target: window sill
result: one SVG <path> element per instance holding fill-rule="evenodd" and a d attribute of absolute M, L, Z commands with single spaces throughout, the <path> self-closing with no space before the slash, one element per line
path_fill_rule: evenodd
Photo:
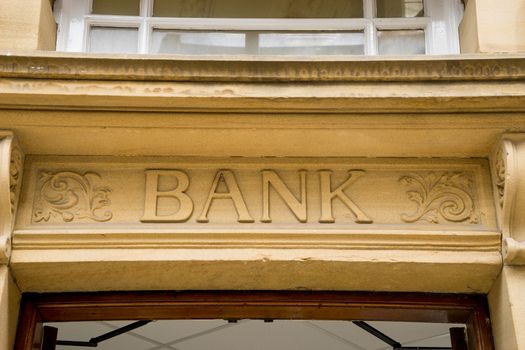
<path fill-rule="evenodd" d="M 261 56 L 199 56 L 90 54 L 41 51 L 31 52 L 0 52 L 0 78 L 37 78 L 60 79 L 137 81 L 222 82 L 370 82 L 395 81 L 485 81 L 520 80 L 525 79 L 525 54 L 489 54 L 430 56 L 351 56 L 319 56 L 315 57 Z"/>

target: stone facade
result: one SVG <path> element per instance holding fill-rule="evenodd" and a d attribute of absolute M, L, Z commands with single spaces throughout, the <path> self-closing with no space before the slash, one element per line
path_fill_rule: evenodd
<path fill-rule="evenodd" d="M 0 348 L 12 349 L 21 292 L 123 290 L 357 290 L 488 294 L 496 350 L 525 349 L 525 207 L 525 55 L 525 35 L 520 35 L 525 5 L 521 0 L 507 1 L 495 10 L 493 1 L 469 0 L 461 27 L 462 56 L 446 57 L 331 59 L 188 59 L 163 56 L 104 56 L 54 53 L 55 28 L 49 0 L 33 1 L 22 8 L 19 1 L 0 0 L 0 225 Z"/>

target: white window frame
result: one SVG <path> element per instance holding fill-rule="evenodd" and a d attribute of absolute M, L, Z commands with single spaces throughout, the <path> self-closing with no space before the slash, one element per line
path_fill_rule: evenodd
<path fill-rule="evenodd" d="M 375 18 L 376 5 L 375 0 L 363 0 L 364 17 L 343 19 L 273 19 L 259 18 L 255 19 L 237 18 L 177 18 L 153 17 L 153 0 L 140 0 L 140 16 L 97 15 L 91 14 L 92 0 L 56 0 L 55 5 L 55 16 L 58 24 L 57 37 L 57 51 L 78 52 L 89 52 L 89 31 L 92 26 L 137 28 L 139 38 L 137 52 L 143 54 L 149 53 L 151 36 L 154 29 L 207 30 L 253 31 L 282 31 L 286 32 L 303 31 L 315 32 L 324 31 L 364 31 L 364 54 L 370 56 L 378 55 L 377 30 L 423 29 L 425 33 L 425 54 L 433 55 L 460 54 L 458 25 L 463 14 L 463 6 L 460 0 L 424 0 L 425 17 L 399 18 Z"/>

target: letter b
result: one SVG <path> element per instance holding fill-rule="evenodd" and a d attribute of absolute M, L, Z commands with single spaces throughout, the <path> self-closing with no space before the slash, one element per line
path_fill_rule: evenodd
<path fill-rule="evenodd" d="M 145 199 L 144 214 L 140 221 L 143 222 L 183 222 L 188 220 L 192 214 L 194 205 L 192 200 L 185 192 L 189 186 L 189 179 L 188 175 L 181 171 L 175 170 L 147 170 L 146 173 Z M 159 216 L 157 211 L 158 197 L 169 197 L 177 199 L 180 205 L 178 211 L 172 214 Z M 177 186 L 173 189 L 165 191 L 159 191 L 158 187 L 160 176 L 175 177 L 177 181 Z"/>

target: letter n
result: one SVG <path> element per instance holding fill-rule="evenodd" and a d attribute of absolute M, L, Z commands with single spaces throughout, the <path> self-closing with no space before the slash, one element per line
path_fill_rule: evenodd
<path fill-rule="evenodd" d="M 299 170 L 300 182 L 300 200 L 296 199 L 296 198 L 275 171 L 271 170 L 263 170 L 262 173 L 263 199 L 263 212 L 261 220 L 263 222 L 272 222 L 270 215 L 270 186 L 272 186 L 277 194 L 282 198 L 285 203 L 295 216 L 299 222 L 303 223 L 307 222 L 307 212 L 306 189 L 306 170 Z"/>

